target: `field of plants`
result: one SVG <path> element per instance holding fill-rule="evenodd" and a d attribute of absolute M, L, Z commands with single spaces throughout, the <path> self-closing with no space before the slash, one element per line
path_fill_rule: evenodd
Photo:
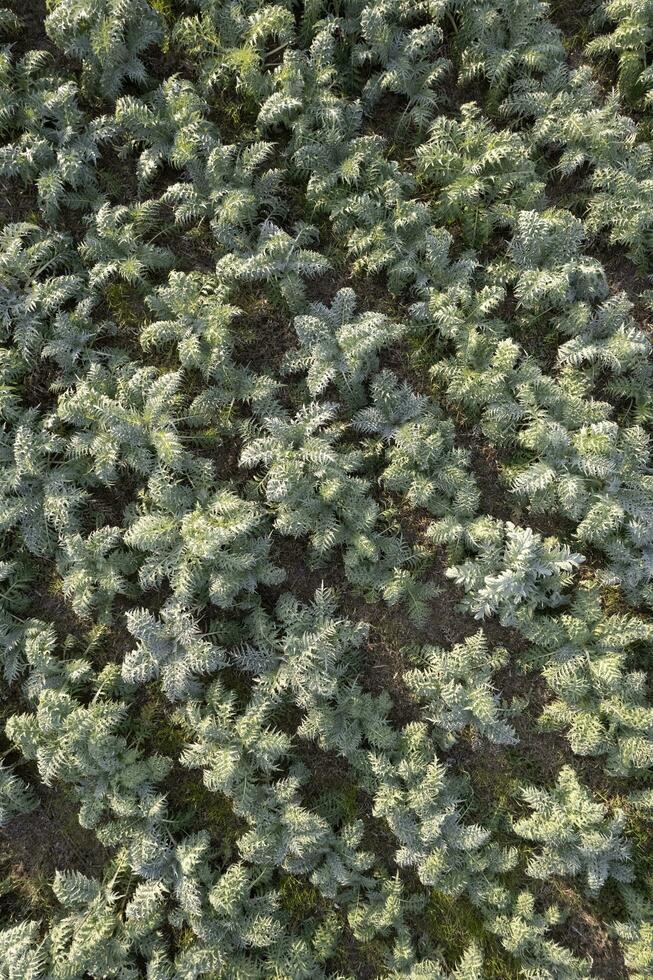
<path fill-rule="evenodd" d="M 81 0 L 0 0 L 0 691 L 0 980 L 372 980 L 620 980 L 653 978 L 653 472 L 649 435 L 653 419 L 653 0 Z"/>

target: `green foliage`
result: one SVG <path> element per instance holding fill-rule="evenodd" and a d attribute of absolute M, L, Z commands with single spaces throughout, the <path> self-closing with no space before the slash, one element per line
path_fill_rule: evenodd
<path fill-rule="evenodd" d="M 0 84 L 6 105 L 3 115 L 3 124 L 8 140 L 0 149 L 0 171 L 5 178 L 17 177 L 35 182 L 40 207 L 48 221 L 55 223 L 63 204 L 78 211 L 102 204 L 95 165 L 100 154 L 116 131 L 113 119 L 107 115 L 89 117 L 82 107 L 77 85 L 73 80 L 65 80 L 56 75 L 43 75 L 40 71 L 47 63 L 45 52 L 31 52 L 15 65 L 8 63 Z"/>
<path fill-rule="evenodd" d="M 154 471 L 157 462 L 174 470 L 182 468 L 185 456 L 177 431 L 174 408 L 180 407 L 183 396 L 178 394 L 182 380 L 180 372 L 170 372 L 159 377 L 155 369 L 143 367 L 130 363 L 110 371 L 98 364 L 59 400 L 58 416 L 75 430 L 70 442 L 70 452 L 73 457 L 90 457 L 93 462 L 93 471 L 98 480 L 107 484 L 115 483 L 120 472 L 128 468 L 145 475 Z"/>
<path fill-rule="evenodd" d="M 234 88 L 246 98 L 259 101 L 267 92 L 270 84 L 269 78 L 270 72 L 266 71 L 267 49 L 283 50 L 294 38 L 294 19 L 286 3 L 262 3 L 258 0 L 244 0 L 226 7 L 214 0 L 201 0 L 195 5 L 200 8 L 199 15 L 180 18 L 175 27 L 175 38 L 187 56 L 199 65 L 199 83 L 202 90 L 210 94 Z"/>
<path fill-rule="evenodd" d="M 121 528 L 105 526 L 92 532 L 84 539 L 79 533 L 68 536 L 64 544 L 60 569 L 63 595 L 70 600 L 74 612 L 82 619 L 89 618 L 92 613 L 101 621 L 111 621 L 111 607 L 116 595 L 129 595 L 131 591 L 127 576 L 134 568 L 133 559 L 119 546 L 122 536 Z"/>
<path fill-rule="evenodd" d="M 517 740 L 514 730 L 504 719 L 507 710 L 501 707 L 498 696 L 491 683 L 493 673 L 506 665 L 508 661 L 507 651 L 500 649 L 489 651 L 484 633 L 480 631 L 449 650 L 432 647 L 421 648 L 420 659 L 427 665 L 423 668 L 407 672 L 404 677 L 407 686 L 426 707 L 425 717 L 433 726 L 440 745 L 444 749 L 450 748 L 457 740 L 458 734 L 468 727 L 480 735 L 500 744 L 514 744 Z"/>
<path fill-rule="evenodd" d="M 653 77 L 650 64 L 651 43 L 653 39 L 653 19 L 650 4 L 628 0 L 611 0 L 599 5 L 594 15 L 594 26 L 605 28 L 605 32 L 594 38 L 587 44 L 586 51 L 589 56 L 616 58 L 618 83 L 620 92 L 631 105 L 649 107 L 653 94 Z"/>
<path fill-rule="evenodd" d="M 83 77 L 90 88 L 105 98 L 116 97 L 126 80 L 143 84 L 149 79 L 144 63 L 139 56 L 151 45 L 160 41 L 163 35 L 161 18 L 146 0 L 102 0 L 98 3 L 89 4 L 86 0 L 54 0 L 45 24 L 49 36 L 64 53 L 81 61 L 84 69 Z"/>
<path fill-rule="evenodd" d="M 342 439 L 343 426 L 334 421 L 338 408 L 335 403 L 310 403 L 302 407 L 294 419 L 281 416 L 263 419 L 263 432 L 248 443 L 241 457 L 241 464 L 249 467 L 262 466 L 267 468 L 263 483 L 266 499 L 272 505 L 277 504 L 275 526 L 284 534 L 297 538 L 306 533 L 317 556 L 323 556 L 340 544 L 373 558 L 375 546 L 372 535 L 378 515 L 378 507 L 368 494 L 369 483 L 358 474 L 362 468 L 363 458 L 359 450 L 341 449 L 336 443 Z"/>
<path fill-rule="evenodd" d="M 619 955 L 634 978 L 651 973 L 650 829 L 653 714 L 647 680 L 653 634 L 653 487 L 649 433 L 653 403 L 645 284 L 651 270 L 650 15 L 648 3 L 602 2 L 578 39 L 554 25 L 576 15 L 536 0 L 338 0 L 98 0 L 47 0 L 47 14 L 15 3 L 0 10 L 0 213 L 0 641 L 6 744 L 0 772 L 0 822 L 5 824 L 0 975 L 9 979 L 352 980 L 356 977 L 560 980 L 617 972 Z M 573 918 L 543 904 L 552 891 L 564 898 Z M 73 817 L 86 831 L 68 839 Z"/>
<path fill-rule="evenodd" d="M 254 592 L 258 583 L 276 584 L 284 579 L 286 573 L 269 558 L 270 542 L 265 532 L 265 514 L 257 504 L 241 499 L 229 488 L 215 490 L 211 465 L 198 468 L 194 485 L 171 479 L 171 473 L 163 469 L 156 471 L 148 482 L 147 502 L 135 516 L 125 536 L 125 543 L 145 554 L 139 570 L 139 580 L 144 590 L 159 588 L 166 581 L 183 607 L 209 600 L 217 606 L 229 608 L 240 594 Z"/>
<path fill-rule="evenodd" d="M 146 609 L 133 609 L 127 615 L 127 629 L 137 640 L 137 648 L 125 657 L 122 668 L 123 681 L 132 684 L 142 684 L 160 676 L 162 690 L 171 701 L 189 698 L 198 694 L 200 689 L 195 677 L 212 673 L 225 664 L 226 660 L 222 651 L 205 639 L 191 616 L 180 607 L 171 603 L 163 608 L 160 621 Z"/>
<path fill-rule="evenodd" d="M 520 136 L 506 131 L 495 131 L 481 115 L 479 107 L 473 102 L 461 106 L 460 119 L 438 118 L 430 128 L 428 140 L 417 147 L 417 173 L 420 184 L 436 192 L 435 216 L 445 225 L 460 224 L 465 242 L 475 247 L 485 244 L 497 229 L 513 226 L 521 211 L 526 211 L 540 200 L 544 186 L 537 179 L 535 167 Z"/>
<path fill-rule="evenodd" d="M 595 232 L 608 229 L 608 239 L 611 245 L 624 245 L 633 260 L 643 270 L 648 268 L 653 230 L 653 183 L 649 175 L 653 156 L 647 144 L 636 146 L 630 160 L 618 167 L 609 165 L 596 169 L 593 176 L 593 184 L 597 192 L 591 201 L 587 224 L 589 230 Z"/>
<path fill-rule="evenodd" d="M 94 215 L 80 252 L 84 260 L 89 266 L 89 283 L 92 288 L 98 289 L 117 279 L 145 289 L 149 283 L 148 273 L 169 268 L 173 263 L 172 253 L 168 249 L 143 240 L 143 235 L 150 231 L 156 226 L 160 210 L 159 203 L 155 201 L 146 201 L 130 207 L 122 206 L 112 206 L 105 202 Z"/>
<path fill-rule="evenodd" d="M 38 806 L 38 801 L 30 787 L 18 776 L 4 765 L 0 765 L 0 826 L 3 826 L 18 815 L 30 812 Z"/>
<path fill-rule="evenodd" d="M 313 399 L 322 394 L 333 383 L 346 404 L 356 405 L 365 400 L 363 384 L 378 368 L 378 355 L 381 350 L 396 343 L 405 331 L 405 326 L 390 322 L 386 316 L 372 311 L 356 314 L 357 299 L 354 290 L 342 288 L 334 297 L 331 307 L 320 304 L 312 304 L 309 314 L 295 318 L 295 328 L 300 345 L 299 349 L 286 355 L 284 367 L 289 373 L 305 371 L 308 390 Z"/>
<path fill-rule="evenodd" d="M 589 965 L 586 960 L 573 956 L 565 947 L 546 937 L 547 930 L 564 919 L 557 906 L 550 906 L 541 913 L 536 911 L 534 896 L 526 890 L 516 896 L 509 912 L 497 916 L 490 924 L 490 929 L 499 936 L 508 952 L 520 960 L 524 964 L 526 976 L 541 977 L 551 980 L 572 980 L 589 977 Z"/>
<path fill-rule="evenodd" d="M 215 242 L 228 254 L 236 250 L 246 252 L 251 248 L 250 239 L 258 221 L 271 216 L 285 216 L 287 208 L 281 195 L 281 170 L 270 165 L 274 156 L 274 144 L 260 141 L 249 145 L 241 151 L 234 145 L 215 145 L 216 139 L 202 138 L 199 147 L 191 146 L 177 151 L 174 160 L 178 167 L 182 164 L 192 180 L 169 185 L 163 198 L 166 204 L 172 205 L 177 225 L 187 227 L 208 222 Z M 281 238 L 263 249 L 263 240 L 260 241 L 260 258 L 265 254 L 270 258 L 280 253 Z M 312 275 L 317 258 L 305 251 L 300 271 Z M 304 237 L 307 243 L 311 235 L 307 228 Z M 187 138 L 192 139 L 192 129 Z M 239 272 L 243 276 L 243 265 Z"/>
<path fill-rule="evenodd" d="M 466 527 L 450 529 L 444 522 L 432 526 L 432 536 L 437 540 L 456 540 L 462 536 L 468 542 L 474 557 L 447 569 L 447 576 L 464 589 L 465 596 L 462 603 L 478 620 L 497 612 L 503 624 L 514 624 L 520 616 L 532 614 L 537 608 L 561 605 L 564 601 L 563 589 L 571 583 L 573 571 L 584 561 L 584 557 L 552 538 L 544 539 L 530 528 L 520 528 L 509 521 L 505 523 L 487 518 L 480 518 Z"/>
<path fill-rule="evenodd" d="M 456 795 L 456 786 L 447 778 L 445 765 L 439 761 L 431 746 L 426 725 L 415 723 L 404 728 L 398 761 L 386 755 L 376 754 L 371 761 L 378 787 L 373 812 L 386 820 L 401 845 L 396 854 L 396 862 L 401 867 L 415 867 L 421 883 L 454 896 L 463 894 L 466 890 L 477 904 L 492 903 L 498 899 L 491 878 L 512 868 L 516 854 L 490 841 L 490 833 L 479 826 L 463 823 Z"/>
<path fill-rule="evenodd" d="M 568 611 L 558 617 L 542 617 L 526 627 L 525 634 L 536 646 L 536 657 L 544 661 L 543 672 L 554 696 L 544 709 L 541 721 L 547 728 L 565 732 L 574 753 L 582 756 L 606 755 L 608 773 L 623 775 L 650 767 L 652 761 L 651 728 L 652 720 L 651 709 L 646 700 L 645 676 L 643 672 L 630 670 L 629 663 L 638 644 L 651 642 L 651 624 L 637 617 L 604 611 L 601 591 L 591 585 L 578 590 Z"/>
<path fill-rule="evenodd" d="M 315 244 L 317 236 L 315 227 L 299 224 L 291 235 L 267 219 L 260 226 L 255 239 L 246 240 L 238 247 L 221 258 L 217 265 L 218 276 L 233 290 L 237 284 L 253 284 L 260 283 L 276 285 L 290 310 L 295 311 L 303 307 L 305 300 L 304 278 L 312 278 L 329 270 L 329 261 L 314 249 L 307 247 Z"/>
<path fill-rule="evenodd" d="M 168 761 L 162 757 L 142 758 L 137 750 L 131 749 L 120 735 L 113 734 L 125 712 L 125 706 L 117 702 L 97 701 L 86 708 L 64 691 L 47 688 L 40 694 L 36 712 L 12 716 L 7 725 L 7 734 L 26 758 L 36 760 L 42 781 L 48 786 L 60 779 L 73 785 L 80 802 L 80 823 L 86 827 L 96 827 L 106 812 L 122 817 L 138 811 L 151 795 L 153 785 L 164 777 L 169 769 Z"/>
<path fill-rule="evenodd" d="M 529 861 L 526 873 L 535 878 L 547 879 L 552 875 L 582 875 L 587 891 L 596 893 L 610 876 L 621 882 L 629 882 L 633 876 L 630 858 L 630 849 L 622 835 L 625 823 L 625 813 L 617 812 L 609 819 L 602 805 L 594 802 L 591 796 L 579 782 L 572 767 L 565 767 L 560 771 L 555 788 L 550 793 L 532 786 L 521 789 L 521 796 L 533 811 L 532 815 L 516 821 L 514 825 L 515 832 L 520 836 L 542 846 Z"/>
<path fill-rule="evenodd" d="M 166 164 L 183 171 L 187 168 L 193 173 L 199 158 L 208 155 L 218 141 L 217 131 L 205 117 L 209 107 L 198 95 L 193 85 L 176 77 L 167 80 L 144 101 L 131 96 L 124 96 L 116 101 L 115 118 L 126 138 L 124 152 L 142 147 L 137 168 L 140 187 L 144 188 L 151 184 L 158 171 Z"/>
<path fill-rule="evenodd" d="M 363 7 L 360 14 L 361 41 L 353 49 L 354 64 L 369 65 L 375 69 L 362 89 L 363 99 L 374 108 L 388 92 L 399 96 L 407 102 L 401 119 L 422 130 L 432 117 L 439 103 L 438 86 L 446 75 L 451 63 L 440 54 L 444 35 L 438 23 L 442 13 L 441 5 L 422 1 L 410 6 L 393 0 L 384 0 Z"/>
<path fill-rule="evenodd" d="M 643 980 L 650 971 L 653 964 L 653 924 L 651 920 L 652 909 L 649 902 L 630 889 L 625 891 L 626 903 L 630 917 L 627 921 L 614 923 L 613 929 L 619 940 L 624 951 L 624 961 L 634 980 Z"/>

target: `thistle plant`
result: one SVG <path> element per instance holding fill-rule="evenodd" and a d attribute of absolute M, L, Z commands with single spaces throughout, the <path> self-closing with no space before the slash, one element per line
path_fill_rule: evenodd
<path fill-rule="evenodd" d="M 38 807 L 38 801 L 33 791 L 23 779 L 3 764 L 0 768 L 0 826 L 4 826 L 18 815 L 28 813 Z"/>
<path fill-rule="evenodd" d="M 99 4 L 90 5 L 84 0 L 55 0 L 45 23 L 49 36 L 66 54 L 80 60 L 83 65 L 85 79 L 90 88 L 106 99 L 115 97 L 127 80 L 142 84 L 148 80 L 148 74 L 140 55 L 151 45 L 161 41 L 163 34 L 161 17 L 146 0 L 136 0 L 135 4 L 127 0 L 102 0 Z"/>
<path fill-rule="evenodd" d="M 596 893 L 610 876 L 625 884 L 633 878 L 630 849 L 622 835 L 625 823 L 625 813 L 616 811 L 610 818 L 601 804 L 596 803 L 580 783 L 572 767 L 565 767 L 560 771 L 555 788 L 549 792 L 532 787 L 522 787 L 521 796 L 534 813 L 515 822 L 514 829 L 518 835 L 540 846 L 528 863 L 527 872 L 531 877 L 547 879 L 552 875 L 582 876 L 588 893 Z"/>
<path fill-rule="evenodd" d="M 289 373 L 306 371 L 308 389 L 312 399 L 322 395 L 330 384 L 334 385 L 346 404 L 355 406 L 365 400 L 363 383 L 378 370 L 378 355 L 381 350 L 398 342 L 405 330 L 404 325 L 391 322 L 387 316 L 373 311 L 356 314 L 357 298 L 352 289 L 341 289 L 335 296 L 330 307 L 313 303 L 308 314 L 294 318 L 294 323 L 300 347 L 286 355 L 283 369 Z"/>
<path fill-rule="evenodd" d="M 270 558 L 270 543 L 265 524 L 265 514 L 257 504 L 240 498 L 228 488 L 212 490 L 212 469 L 205 466 L 195 486 L 172 481 L 165 470 L 157 471 L 148 483 L 148 502 L 140 514 L 136 514 L 125 536 L 125 543 L 143 553 L 138 579 L 145 590 L 156 588 L 167 581 L 179 603 L 186 608 L 208 601 L 222 608 L 229 609 L 236 600 L 254 592 L 259 582 L 278 584 L 286 575 Z"/>
<path fill-rule="evenodd" d="M 468 729 L 499 744 L 514 744 L 518 740 L 515 732 L 506 719 L 509 713 L 500 703 L 498 695 L 492 684 L 492 674 L 508 664 L 508 653 L 503 649 L 488 650 L 488 645 L 484 632 L 480 631 L 449 650 L 428 646 L 420 649 L 419 658 L 426 666 L 406 672 L 404 681 L 416 698 L 426 706 L 425 717 L 433 726 L 435 736 L 442 749 L 450 748 L 464 729 Z"/>
<path fill-rule="evenodd" d="M 97 0 L 48 0 L 47 9 L 0 0 L 0 661 L 6 742 L 0 773 L 0 823 L 7 825 L 0 974 L 8 980 L 136 978 L 478 980 L 484 975 L 567 980 L 624 969 L 639 980 L 652 974 L 653 938 L 643 847 L 653 803 L 645 782 L 653 763 L 653 712 L 646 672 L 653 635 L 653 489 L 649 431 L 653 413 L 647 279 L 651 269 L 651 15 L 649 0 L 596 2 L 580 52 L 568 18 L 541 0 L 338 0 Z M 22 854 L 33 829 L 51 844 L 56 866 Z M 545 738 L 565 755 L 552 778 L 539 756 Z M 563 897 L 571 919 L 545 900 L 552 889 Z"/>
<path fill-rule="evenodd" d="M 496 613 L 503 624 L 513 624 L 522 616 L 532 614 L 536 609 L 564 604 L 563 590 L 571 583 L 574 570 L 582 564 L 584 557 L 552 538 L 544 539 L 529 528 L 520 528 L 509 521 L 504 523 L 481 517 L 469 525 L 463 533 L 474 555 L 459 565 L 454 565 L 447 569 L 446 575 L 465 590 L 462 605 L 479 620 Z M 433 535 L 438 538 L 438 527 L 434 524 Z"/>

